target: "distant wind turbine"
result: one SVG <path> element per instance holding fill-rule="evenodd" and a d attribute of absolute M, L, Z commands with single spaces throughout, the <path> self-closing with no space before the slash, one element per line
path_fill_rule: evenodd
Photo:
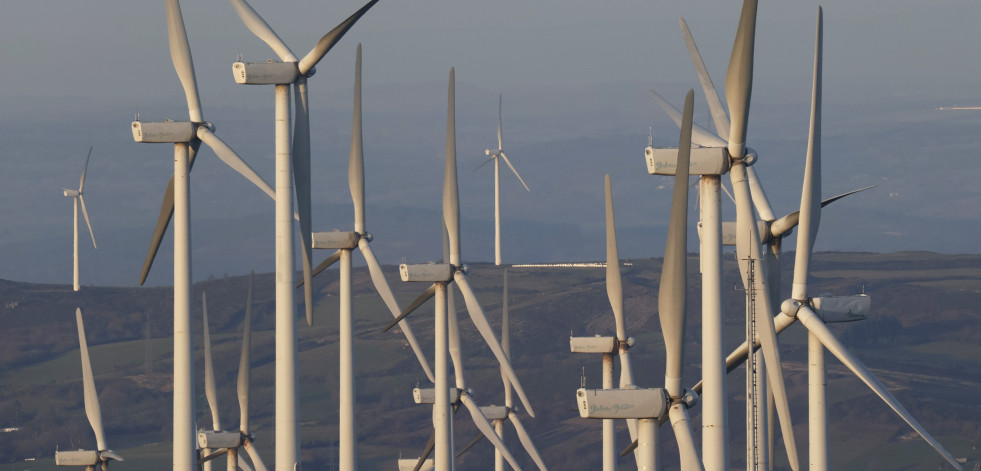
<path fill-rule="evenodd" d="M 87 470 L 94 470 L 97 465 L 104 471 L 108 469 L 109 460 L 124 461 L 124 459 L 108 448 L 103 427 L 102 416 L 94 380 L 81 311 L 80 308 L 76 308 L 76 319 L 79 339 L 83 385 L 83 394 L 86 414 L 95 435 L 97 444 L 97 450 L 56 451 L 55 456 L 56 465 L 65 466 L 85 466 Z"/>
<path fill-rule="evenodd" d="M 489 162 L 493 161 L 495 171 L 494 175 L 495 189 L 495 265 L 500 266 L 502 262 L 501 253 L 501 232 L 500 209 L 500 159 L 503 159 L 510 169 L 515 175 L 527 191 L 531 192 L 527 185 L 511 163 L 503 151 L 502 134 L 502 95 L 499 95 L 499 119 L 497 135 L 498 139 L 498 147 L 496 150 L 486 149 L 484 154 L 491 156 L 473 171 L 478 170 Z"/>
<path fill-rule="evenodd" d="M 80 179 L 78 190 L 63 189 L 63 193 L 65 197 L 73 198 L 74 207 L 73 230 L 73 258 L 74 262 L 73 283 L 73 288 L 76 292 L 80 290 L 79 273 L 79 258 L 78 211 L 80 204 L 82 212 L 92 240 L 94 248 L 97 248 L 88 213 L 84 202 L 83 193 L 86 178 L 87 168 L 92 151 L 92 147 L 90 147 Z"/>

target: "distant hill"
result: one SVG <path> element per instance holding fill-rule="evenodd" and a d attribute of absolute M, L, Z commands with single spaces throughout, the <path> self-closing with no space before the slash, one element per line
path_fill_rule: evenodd
<path fill-rule="evenodd" d="M 69 285 L 43 285 L 0 280 L 0 429 L 19 429 L 0 433 L 0 471 L 53 469 L 53 450 L 95 446 L 83 409 L 74 307 L 82 307 L 110 446 L 127 459 L 113 469 L 170 469 L 172 307 L 171 288 L 85 287 L 75 294 Z M 866 363 L 918 420 L 956 456 L 981 462 L 981 403 L 976 392 L 981 391 L 981 256 L 908 252 L 884 254 L 831 252 L 817 254 L 812 272 L 814 290 L 849 295 L 863 290 L 873 298 L 873 311 L 868 320 L 832 326 L 832 331 Z M 587 385 L 600 386 L 600 359 L 569 354 L 568 335 L 612 334 L 613 324 L 602 268 L 510 268 L 509 281 L 514 366 L 535 407 L 538 417 L 523 419 L 550 469 L 599 469 L 600 425 L 575 413 L 574 394 L 584 372 Z M 411 388 L 426 379 L 398 332 L 380 332 L 390 317 L 375 294 L 365 268 L 354 276 L 356 331 L 359 452 L 362 469 L 395 469 L 395 458 L 417 456 L 431 431 L 430 410 L 412 403 Z M 941 459 L 840 363 L 828 355 L 828 384 L 832 469 L 937 469 Z M 328 271 L 315 280 L 316 325 L 308 327 L 299 319 L 303 468 L 326 471 L 337 450 L 337 271 Z M 234 386 L 248 277 L 229 277 L 197 282 L 194 292 L 199 427 L 210 423 L 203 391 L 200 331 L 200 293 L 207 292 L 223 426 L 232 427 L 239 416 Z M 661 259 L 633 259 L 623 269 L 628 334 L 637 339 L 632 354 L 637 384 L 649 387 L 663 383 L 663 349 L 656 306 Z M 273 462 L 273 275 L 257 274 L 254 296 L 252 421 L 257 431 L 257 445 L 267 463 Z M 806 332 L 794 325 L 780 337 L 801 460 L 806 464 Z M 458 299 L 468 378 L 475 398 L 485 404 L 504 402 L 499 371 Z M 697 257 L 689 257 L 689 309 L 685 384 L 699 380 L 700 298 Z M 502 268 L 476 263 L 469 276 L 493 325 L 500 325 Z M 744 466 L 744 376 L 741 369 L 729 375 L 732 467 Z M 744 303 L 732 257 L 725 264 L 727 346 L 736 346 L 743 331 Z M 431 303 L 409 318 L 415 331 L 432 360 Z M 458 470 L 485 469 L 493 454 L 486 440 L 461 457 Z M 395 266 L 386 266 L 385 271 L 403 306 L 423 287 L 399 282 Z M 661 433 L 664 469 L 678 469 L 672 432 Z M 458 447 L 476 434 L 465 412 L 455 420 Z M 512 434 L 506 441 L 528 470 L 534 467 Z M 784 293 L 788 293 L 793 253 L 783 255 Z M 781 444 L 775 452 L 778 470 L 787 468 Z M 634 469 L 630 459 L 623 458 L 620 469 Z M 624 428 L 618 437 L 624 447 L 628 439 Z M 699 426 L 697 406 L 691 413 Z"/>

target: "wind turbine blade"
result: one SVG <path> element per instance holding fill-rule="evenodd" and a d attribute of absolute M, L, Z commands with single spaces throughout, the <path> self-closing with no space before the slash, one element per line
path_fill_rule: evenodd
<path fill-rule="evenodd" d="M 341 254 L 341 250 L 337 250 L 314 269 L 311 274 L 311 278 L 316 276 L 323 271 L 331 266 L 339 260 Z M 297 288 L 305 284 L 305 280 L 301 280 L 297 284 Z"/>
<path fill-rule="evenodd" d="M 800 209 L 799 224 L 792 290 L 792 299 L 804 301 L 807 297 L 807 278 L 810 259 L 820 222 L 821 210 L 820 200 L 821 192 L 821 177 L 820 152 L 821 148 L 822 52 L 823 30 L 823 12 L 819 6 L 816 33 L 810 126 Z"/>
<path fill-rule="evenodd" d="M 959 464 L 912 416 L 872 373 L 866 366 L 862 363 L 845 347 L 838 340 L 816 314 L 806 305 L 798 310 L 797 317 L 804 326 L 819 339 L 824 346 L 872 390 L 895 412 L 908 424 L 946 460 L 957 469 L 962 469 Z"/>
<path fill-rule="evenodd" d="M 704 147 L 726 147 L 727 143 L 715 135 L 710 131 L 696 124 L 693 124 L 692 138 L 692 142 L 697 145 Z M 669 103 L 662 97 L 653 90 L 649 90 L 650 95 L 655 100 L 678 127 L 681 128 L 682 119 L 681 112 Z"/>
<path fill-rule="evenodd" d="M 454 275 L 454 279 L 463 296 L 471 319 L 485 341 L 494 354 L 498 361 L 505 370 L 526 411 L 531 417 L 535 416 L 534 411 L 507 357 L 504 353 L 476 297 L 465 276 L 462 272 L 458 271 Z"/>
<path fill-rule="evenodd" d="M 498 150 L 503 150 L 502 137 L 502 94 L 499 94 L 499 123 L 497 135 L 498 139 Z"/>
<path fill-rule="evenodd" d="M 256 471 L 267 471 L 267 469 L 251 439 L 246 438 L 243 442 L 243 446 L 246 450 L 249 456 Z"/>
<path fill-rule="evenodd" d="M 506 154 L 502 151 L 500 154 L 503 159 L 507 165 L 516 176 L 522 184 L 526 190 L 530 192 L 530 189 L 517 171 L 506 156 Z"/>
<path fill-rule="evenodd" d="M 757 0 L 744 0 L 739 23 L 727 72 L 726 83 L 726 94 L 731 120 L 728 142 L 728 148 L 730 155 L 736 158 L 742 158 L 745 153 L 745 144 L 752 86 L 755 36 L 757 9 Z"/>
<path fill-rule="evenodd" d="M 445 166 L 443 194 L 443 219 L 446 226 L 449 244 L 450 264 L 456 266 L 461 266 L 461 258 L 459 222 L 459 200 L 456 159 L 455 120 L 455 71 L 451 67 L 449 77 L 447 119 L 446 158 Z"/>
<path fill-rule="evenodd" d="M 687 259 L 686 255 L 687 233 L 688 185 L 690 154 L 690 140 L 693 111 L 694 90 L 689 90 L 686 96 L 672 200 L 669 227 L 659 288 L 658 309 L 666 352 L 665 387 L 672 398 L 679 398 L 683 393 L 682 385 L 686 303 Z"/>
<path fill-rule="evenodd" d="M 363 238 L 359 241 L 359 248 L 367 264 L 373 285 L 393 316 L 397 318 L 400 314 L 400 310 L 396 300 L 377 260 L 373 253 L 367 240 Z M 424 371 L 431 382 L 435 384 L 435 377 L 422 350 L 419 345 L 408 323 L 403 321 L 398 324 Z"/>
<path fill-rule="evenodd" d="M 90 146 L 83 170 L 80 179 L 79 190 L 78 188 L 79 193 L 83 192 L 87 170 L 87 169 L 93 148 Z"/>
<path fill-rule="evenodd" d="M 775 219 L 771 206 L 759 179 L 756 174 L 754 165 L 747 167 L 747 174 L 750 190 L 751 197 L 754 205 L 761 219 L 765 221 L 769 221 Z"/>
<path fill-rule="evenodd" d="M 505 445 L 497 435 L 490 423 L 470 397 L 469 394 L 463 394 L 460 399 L 470 413 L 474 423 L 476 426 L 501 454 L 508 463 L 513 467 L 515 471 L 520 471 L 520 467 Z"/>
<path fill-rule="evenodd" d="M 618 341 L 626 341 L 625 325 L 623 315 L 623 304 L 622 283 L 618 252 L 612 196 L 612 186 L 610 176 L 606 173 L 605 180 L 605 211 L 606 233 L 606 285 L 608 297 L 614 315 Z"/>
<path fill-rule="evenodd" d="M 313 322 L 313 298 L 311 278 L 312 278 L 312 197 L 310 145 L 309 103 L 307 98 L 306 83 L 306 77 L 301 76 L 294 83 L 295 113 L 291 156 L 294 187 L 300 229 L 299 229 L 304 302 L 306 318 L 309 327 Z"/>
<path fill-rule="evenodd" d="M 253 8 L 244 0 L 230 0 L 237 13 L 247 28 L 256 36 L 263 41 L 278 55 L 282 62 L 295 62 L 298 60 L 288 47 L 269 26 Z"/>
<path fill-rule="evenodd" d="M 386 332 L 406 318 L 410 314 L 427 301 L 435 296 L 436 288 L 436 284 L 433 284 L 422 293 L 390 323 L 382 331 Z"/>
<path fill-rule="evenodd" d="M 420 471 L 425 463 L 429 456 L 435 448 L 435 429 L 429 439 L 422 453 L 419 458 L 415 467 L 414 466 L 414 471 Z"/>
<path fill-rule="evenodd" d="M 306 75 L 324 56 L 353 26 L 368 10 L 378 2 L 378 0 L 371 0 L 366 4 L 321 38 L 311 51 L 299 61 L 298 68 L 301 75 Z"/>
<path fill-rule="evenodd" d="M 172 176 L 169 181 L 165 191 L 158 217 L 158 221 L 153 234 L 148 252 L 143 265 L 139 281 L 139 285 L 143 285 L 145 282 L 151 267 L 173 214 L 174 208 L 174 177 Z M 188 169 L 189 173 L 192 168 L 201 142 L 196 140 L 189 145 L 188 154 L 189 162 Z"/>
<path fill-rule="evenodd" d="M 521 423 L 516 413 L 511 410 L 508 415 L 508 419 L 514 427 L 517 435 L 524 448 L 541 471 L 547 471 L 547 468 L 535 446 L 531 437 Z"/>
<path fill-rule="evenodd" d="M 483 439 L 484 435 L 478 432 L 473 439 L 456 454 L 456 457 L 459 458 L 464 454 L 471 448 Z"/>
<path fill-rule="evenodd" d="M 237 461 L 238 469 L 242 471 L 254 471 L 252 467 L 249 464 L 244 458 L 244 455 L 239 455 L 239 457 Z"/>
<path fill-rule="evenodd" d="M 507 267 L 504 268 L 503 287 L 502 314 L 501 328 L 502 330 L 501 342 L 502 348 L 506 356 L 510 362 L 511 357 L 510 340 L 509 314 L 508 305 L 509 301 L 508 296 L 508 272 Z M 504 388 L 505 398 L 505 405 L 508 409 L 512 408 L 513 402 L 511 386 L 507 375 L 502 367 L 500 371 Z"/>
<path fill-rule="evenodd" d="M 455 385 L 460 391 L 466 391 L 465 373 L 462 356 L 459 328 L 459 320 L 455 304 L 455 295 L 451 284 L 447 284 L 447 321 L 448 343 L 448 352 L 453 365 Z"/>
<path fill-rule="evenodd" d="M 233 150 L 219 138 L 206 126 L 197 126 L 197 137 L 214 151 L 218 158 L 228 166 L 251 182 L 271 198 L 275 200 L 275 193 L 272 187 L 260 176 Z"/>
<path fill-rule="evenodd" d="M 84 198 L 82 194 L 79 194 L 78 197 L 79 201 L 86 224 L 90 233 L 90 236 L 92 240 L 94 248 L 98 249 L 97 248 L 96 242 L 94 238 L 94 233 L 90 221 L 86 206 L 84 202 Z"/>
<path fill-rule="evenodd" d="M 218 413 L 218 408 L 216 387 L 214 373 L 208 316 L 206 297 L 206 293 L 202 293 L 203 321 L 204 360 L 205 376 L 205 393 L 212 416 L 213 426 L 213 430 L 217 431 L 221 429 Z"/>
<path fill-rule="evenodd" d="M 798 225 L 799 221 L 800 210 L 788 214 L 774 221 L 771 225 L 770 232 L 775 237 L 782 237 Z M 823 200 L 821 203 L 822 208 L 840 199 L 852 194 L 868 190 L 876 187 L 878 185 L 874 185 L 854 190 Z"/>
<path fill-rule="evenodd" d="M 242 343 L 238 376 L 237 381 L 237 394 L 239 402 L 240 414 L 240 423 L 239 430 L 244 433 L 249 433 L 249 413 L 250 373 L 251 363 L 250 359 L 251 341 L 252 300 L 254 277 L 254 271 L 250 275 L 248 291 L 245 309 L 245 318 L 243 321 L 243 326 Z"/>
<path fill-rule="evenodd" d="M 171 57 L 176 71 L 184 88 L 187 101 L 190 120 L 196 123 L 204 122 L 199 99 L 192 58 L 180 7 L 178 0 L 167 0 L 167 8 L 168 34 Z"/>
<path fill-rule="evenodd" d="M 728 140 L 728 134 L 730 126 L 728 115 L 725 110 L 705 65 L 702 59 L 686 21 L 683 17 L 679 19 L 681 30 L 694 66 L 707 101 L 708 106 L 711 112 L 716 131 L 721 139 Z"/>
<path fill-rule="evenodd" d="M 355 80 L 351 146 L 349 164 L 349 185 L 354 205 L 355 227 L 355 233 L 365 233 L 365 215 L 364 188 L 365 184 L 364 171 L 362 121 L 361 77 L 362 65 L 362 50 L 360 42 L 357 47 L 356 57 Z"/>
<path fill-rule="evenodd" d="M 681 469 L 687 471 L 696 470 L 700 471 L 704 469 L 696 443 L 693 434 L 690 421 L 687 410 L 682 403 L 674 403 L 669 410 L 669 416 L 678 446 L 681 463 Z"/>
<path fill-rule="evenodd" d="M 107 450 L 101 413 L 97 392 L 95 388 L 94 379 L 81 311 L 80 308 L 76 308 L 76 319 L 78 331 L 81 359 L 84 403 L 87 417 L 96 437 L 98 450 Z"/>
<path fill-rule="evenodd" d="M 472 171 L 475 172 L 484 166 L 488 163 L 492 162 L 493 160 L 497 158 L 498 154 L 499 153 L 494 153 L 494 154 L 483 162 L 477 167 Z"/>
<path fill-rule="evenodd" d="M 104 450 L 99 453 L 100 458 L 103 463 L 109 460 L 122 461 L 126 461 L 122 457 L 111 450 Z"/>

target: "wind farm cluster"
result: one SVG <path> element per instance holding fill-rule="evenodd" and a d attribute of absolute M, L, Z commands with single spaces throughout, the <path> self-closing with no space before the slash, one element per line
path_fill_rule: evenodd
<path fill-rule="evenodd" d="M 338 470 L 359 469 L 352 259 L 357 250 L 365 260 L 374 287 L 393 319 L 386 329 L 398 328 L 429 383 L 413 389 L 414 402 L 432 408 L 432 436 L 418 456 L 391 462 L 401 470 L 453 470 L 458 454 L 471 447 L 456 440 L 453 423 L 457 410 L 464 407 L 478 430 L 495 448 L 494 470 L 523 469 L 515 454 L 524 453 L 541 470 L 549 469 L 523 422 L 535 419 L 534 391 L 525 389 L 511 362 L 507 269 L 504 273 L 501 331 L 496 332 L 469 282 L 461 239 L 456 137 L 455 70 L 449 69 L 442 211 L 443 254 L 405 255 L 441 259 L 438 263 L 402 263 L 398 268 L 402 281 L 426 287 L 409 306 L 400 306 L 372 249 L 367 225 L 361 101 L 362 46 L 357 45 L 348 181 L 354 212 L 353 231 L 319 231 L 312 220 L 311 132 L 308 87 L 318 64 L 379 0 L 370 1 L 320 38 L 309 52 L 299 57 L 246 0 L 230 0 L 245 27 L 272 49 L 274 60 L 255 62 L 236 61 L 232 66 L 236 84 L 271 86 L 275 100 L 275 181 L 270 185 L 216 133 L 216 126 L 205 119 L 179 0 L 166 0 L 169 52 L 187 101 L 188 121 L 132 121 L 132 135 L 135 142 L 172 144 L 174 165 L 140 277 L 145 282 L 168 228 L 174 239 L 173 470 L 212 469 L 217 458 L 226 461 L 227 470 L 300 469 L 300 435 L 297 322 L 300 289 L 306 324 L 314 325 L 313 278 L 336 264 L 339 278 Z M 821 191 L 822 9 L 817 10 L 810 126 L 799 207 L 780 217 L 771 205 L 754 167 L 767 161 L 747 145 L 758 1 L 744 0 L 724 85 L 724 105 L 684 19 L 680 26 L 712 116 L 712 130 L 693 123 L 694 91 L 689 90 L 679 111 L 671 98 L 649 92 L 680 129 L 677 148 L 653 147 L 653 140 L 643 153 L 651 178 L 673 180 L 667 240 L 657 300 L 665 362 L 664 383 L 636 385 L 630 353 L 632 347 L 648 348 L 628 335 L 610 175 L 605 178 L 607 291 L 616 331 L 570 337 L 570 351 L 602 357 L 603 387 L 569 391 L 583 420 L 597 419 L 596 434 L 602 434 L 604 471 L 612 471 L 627 460 L 638 469 L 727 470 L 739 451 L 731 449 L 733 402 L 725 376 L 745 364 L 746 464 L 754 470 L 774 469 L 774 453 L 784 453 L 791 469 L 829 470 L 825 351 L 830 352 L 892 409 L 955 470 L 962 466 L 827 327 L 828 323 L 860 321 L 868 315 L 872 301 L 865 294 L 837 296 L 816 293 L 808 284 L 809 267 L 823 207 L 867 187 L 825 199 Z M 237 428 L 219 416 L 206 303 L 203 296 L 204 388 L 212 417 L 210 430 L 196 430 L 191 264 L 190 175 L 202 145 L 275 201 L 275 458 L 267 466 L 254 445 L 255 435 L 249 424 L 252 284 L 247 295 L 237 387 L 240 415 Z M 778 335 L 797 320 L 808 330 L 807 461 L 802 464 L 790 414 L 791 399 L 785 386 Z M 478 403 L 466 380 L 455 292 L 460 291 L 469 318 L 500 367 L 505 399 L 502 406 Z M 57 465 L 104 468 L 123 458 L 108 447 L 88 352 L 81 305 L 76 311 L 86 414 L 96 436 L 97 450 L 57 451 Z M 724 246 L 734 246 L 746 300 L 744 343 L 728 353 L 723 337 L 722 266 Z M 486 149 L 487 163 L 493 163 L 495 191 L 495 265 L 501 265 L 501 161 L 527 191 L 532 191 L 504 151 L 502 98 L 498 100 L 497 148 Z M 686 241 L 691 230 L 698 230 L 698 267 L 701 279 L 701 333 L 686 330 L 688 271 Z M 79 291 L 79 205 L 94 247 L 95 238 L 83 197 L 90 148 L 77 190 L 63 190 L 74 202 L 74 291 Z M 434 304 L 432 363 L 405 318 L 418 318 L 430 299 Z M 791 294 L 780 293 L 782 243 L 796 229 L 797 234 Z M 700 382 L 685 385 L 685 341 L 697 334 L 701 348 Z M 663 425 L 670 425 L 681 463 L 667 463 L 657 449 Z M 722 221 L 722 193 L 729 193 L 736 209 L 736 221 Z M 689 220 L 689 185 L 697 179 L 698 222 Z M 625 421 L 632 443 L 616 443 L 617 421 Z M 522 449 L 509 449 L 503 438 L 507 426 L 517 435 Z M 774 414 L 782 441 L 779 452 L 770 423 Z M 329 254 L 316 266 L 317 251 Z M 700 430 L 691 421 L 698 414 Z"/>

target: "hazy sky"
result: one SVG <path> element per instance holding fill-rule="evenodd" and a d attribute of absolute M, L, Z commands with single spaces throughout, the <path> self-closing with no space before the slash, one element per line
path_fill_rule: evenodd
<path fill-rule="evenodd" d="M 369 206 L 438 209 L 448 67 L 456 66 L 461 189 L 465 218 L 490 222 L 490 173 L 470 173 L 495 138 L 497 93 L 504 93 L 505 147 L 534 192 L 522 196 L 511 178 L 506 200 L 516 220 L 581 225 L 587 238 L 602 218 L 602 172 L 612 172 L 618 196 L 618 223 L 627 228 L 663 224 L 666 193 L 639 166 L 648 127 L 653 125 L 658 142 L 668 146 L 678 133 L 645 93 L 652 87 L 679 104 L 686 88 L 698 86 L 678 28 L 678 16 L 685 15 L 721 94 L 741 1 L 636 1 L 586 2 L 575 0 L 468 2 L 442 0 L 422 2 L 382 0 L 321 63 L 310 84 L 313 107 L 316 197 L 333 205 L 350 205 L 346 174 L 354 46 L 363 42 Z M 112 273 L 123 263 L 138 268 L 158 211 L 161 192 L 172 170 L 171 147 L 133 144 L 128 125 L 137 111 L 147 120 L 187 118 L 185 100 L 168 53 L 164 1 L 4 1 L 0 24 L 0 132 L 2 143 L 0 277 L 70 283 L 70 203 L 58 189 L 76 185 L 87 148 L 94 145 L 86 196 L 101 249 L 82 248 L 92 282 L 130 284 Z M 981 112 L 938 112 L 937 106 L 979 105 L 981 6 L 977 1 L 836 1 L 825 2 L 825 194 L 878 183 L 875 194 L 842 204 L 843 211 L 826 216 L 818 249 L 973 251 L 981 196 L 974 181 Z M 761 152 L 760 173 L 779 210 L 792 211 L 799 197 L 800 159 L 805 145 L 816 3 L 761 2 L 749 142 Z M 272 88 L 234 85 L 229 69 L 240 53 L 248 61 L 274 58 L 267 46 L 248 32 L 227 1 L 217 0 L 182 4 L 206 120 L 215 121 L 217 132 L 268 180 L 272 180 Z M 271 211 L 272 203 L 206 152 L 195 168 L 192 186 L 195 223 L 195 248 L 228 246 L 248 238 L 250 221 L 222 233 L 221 218 L 242 218 Z M 358 1 L 255 0 L 251 3 L 298 56 L 306 53 L 322 34 L 361 6 Z M 195 264 L 196 275 L 272 270 L 272 243 L 261 257 L 228 249 L 237 264 Z M 392 251 L 381 254 L 384 263 L 439 256 Z M 627 256 L 659 256 L 663 249 L 628 243 Z M 582 258 L 601 258 L 602 246 L 582 248 Z M 490 260 L 491 249 L 482 245 L 469 259 Z M 316 224 L 320 230 L 351 225 L 345 220 Z M 708 119 L 703 100 L 696 101 L 696 119 Z M 169 284 L 164 270 L 151 280 Z M 408 239 L 427 239 L 429 234 L 402 234 Z M 272 222 L 256 221 L 256 233 Z"/>

